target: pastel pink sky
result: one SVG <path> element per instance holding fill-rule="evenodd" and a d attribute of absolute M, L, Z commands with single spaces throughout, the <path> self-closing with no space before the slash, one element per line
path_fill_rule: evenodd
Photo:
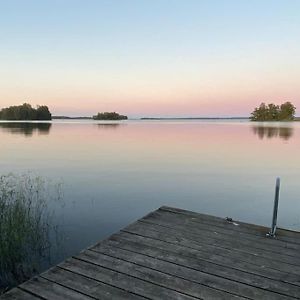
<path fill-rule="evenodd" d="M 34 105 L 48 105 L 53 115 L 90 116 L 102 111 L 115 111 L 134 117 L 149 116 L 247 116 L 261 101 L 279 103 L 290 101 L 300 110 L 300 40 L 299 36 L 300 20 L 300 1 L 251 1 L 251 5 L 240 1 L 173 1 L 171 6 L 167 2 L 145 1 L 118 1 L 111 3 L 104 1 L 91 1 L 90 6 L 79 2 L 65 1 L 63 5 L 46 0 L 42 3 L 31 0 L 13 5 L 9 3 L 3 4 L 0 11 L 1 44 L 0 53 L 0 108 L 28 102 Z"/>

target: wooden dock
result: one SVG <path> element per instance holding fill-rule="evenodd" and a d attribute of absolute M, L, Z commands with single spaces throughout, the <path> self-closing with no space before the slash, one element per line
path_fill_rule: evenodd
<path fill-rule="evenodd" d="M 268 228 L 239 222 L 168 207 L 163 207 L 153 212 L 103 241 L 30 280 L 3 295 L 0 299 L 47 299 L 51 300 L 64 299 L 175 299 L 282 299 L 300 299 L 300 233 L 278 229 L 276 238 L 266 238 Z"/>

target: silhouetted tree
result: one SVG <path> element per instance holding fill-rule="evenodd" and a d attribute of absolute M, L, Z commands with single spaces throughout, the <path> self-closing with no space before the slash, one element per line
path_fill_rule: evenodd
<path fill-rule="evenodd" d="M 127 120 L 128 118 L 127 116 L 118 114 L 119 113 L 113 112 L 106 112 L 102 113 L 99 113 L 92 118 L 95 120 Z"/>
<path fill-rule="evenodd" d="M 36 119 L 39 120 L 51 120 L 52 118 L 52 116 L 47 106 L 38 106 L 36 111 L 37 113 Z"/>
<path fill-rule="evenodd" d="M 279 107 L 279 106 L 272 103 L 271 103 L 267 105 L 265 103 L 261 103 L 260 106 L 255 108 L 251 115 L 250 119 L 253 121 L 289 121 L 294 119 L 295 115 L 296 108 L 295 107 L 291 102 L 286 102 Z"/>
<path fill-rule="evenodd" d="M 22 104 L 24 105 L 16 106 L 11 106 L 7 108 L 3 108 L 0 112 L 0 119 L 5 120 L 51 120 L 51 114 L 47 106 L 38 106 L 37 109 L 33 108 L 30 104 L 26 103 Z"/>

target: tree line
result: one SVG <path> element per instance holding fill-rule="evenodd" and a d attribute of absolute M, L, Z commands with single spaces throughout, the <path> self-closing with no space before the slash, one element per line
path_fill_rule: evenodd
<path fill-rule="evenodd" d="M 127 116 L 118 114 L 119 113 L 113 112 L 106 112 L 102 113 L 99 113 L 92 118 L 95 120 L 127 120 L 128 118 Z"/>
<path fill-rule="evenodd" d="M 267 104 L 263 103 L 260 104 L 260 106 L 255 108 L 250 117 L 251 121 L 291 121 L 295 119 L 296 107 L 290 102 L 285 102 L 279 106 L 272 103 Z"/>
<path fill-rule="evenodd" d="M 52 120 L 52 116 L 47 106 L 44 105 L 33 108 L 30 104 L 26 103 L 23 104 L 18 106 L 11 106 L 7 108 L 3 108 L 0 112 L 0 119 L 5 120 Z"/>

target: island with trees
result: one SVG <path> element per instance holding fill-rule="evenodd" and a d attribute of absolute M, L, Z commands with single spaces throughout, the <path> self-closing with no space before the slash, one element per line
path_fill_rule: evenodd
<path fill-rule="evenodd" d="M 127 116 L 118 114 L 119 113 L 113 112 L 102 112 L 104 113 L 99 113 L 92 118 L 95 120 L 127 120 L 128 118 Z"/>
<path fill-rule="evenodd" d="M 15 120 L 19 121 L 26 120 L 52 120 L 52 116 L 47 106 L 44 105 L 33 108 L 30 104 L 26 103 L 23 104 L 18 106 L 11 106 L 7 108 L 3 108 L 0 112 L 0 120 Z"/>
<path fill-rule="evenodd" d="M 272 103 L 267 104 L 263 103 L 262 102 L 258 108 L 257 106 L 251 114 L 250 120 L 253 121 L 291 121 L 295 120 L 296 107 L 290 102 L 285 102 L 279 106 Z"/>

